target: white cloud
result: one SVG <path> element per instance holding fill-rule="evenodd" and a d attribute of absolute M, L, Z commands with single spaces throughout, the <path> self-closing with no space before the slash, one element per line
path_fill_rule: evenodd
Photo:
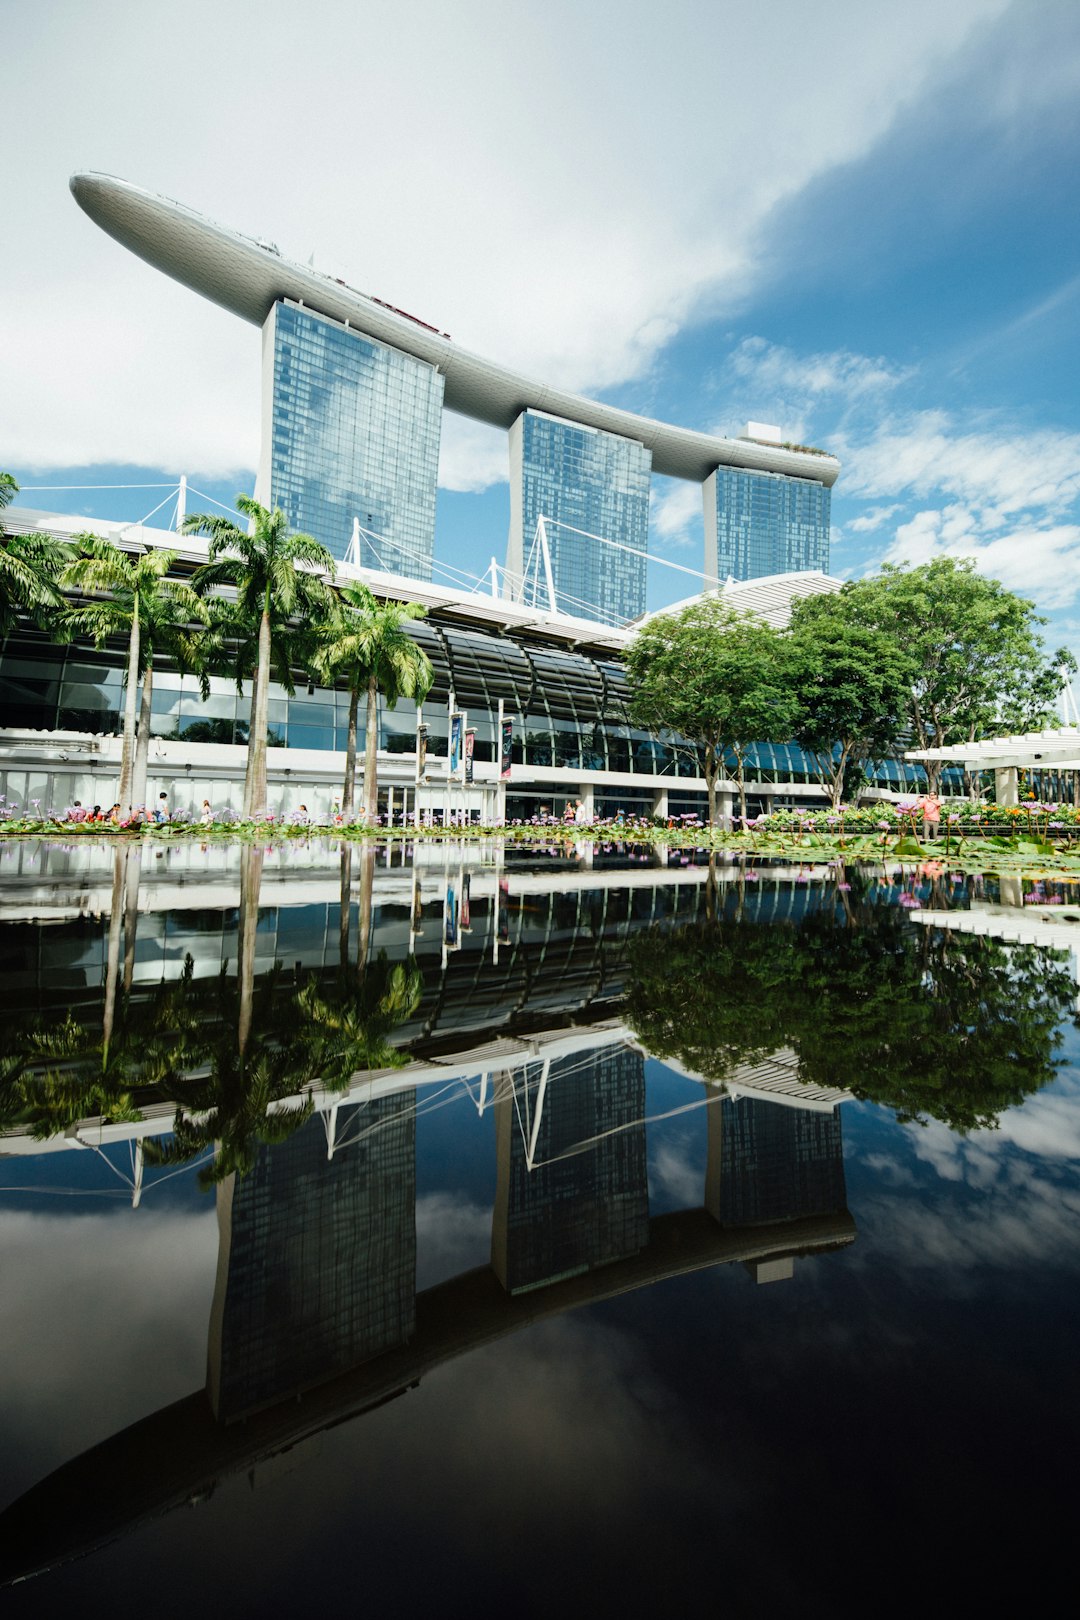
<path fill-rule="evenodd" d="M 508 479 L 508 437 L 500 430 L 476 421 L 447 412 L 443 414 L 438 477 L 439 486 L 447 490 L 465 492 L 479 492 Z"/>
<path fill-rule="evenodd" d="M 673 482 L 660 492 L 654 489 L 649 521 L 650 535 L 664 549 L 674 545 L 690 545 L 692 537 L 689 531 L 696 529 L 700 536 L 703 520 L 702 495 L 699 485 L 682 482 Z"/>
<path fill-rule="evenodd" d="M 883 357 L 873 358 L 843 350 L 813 354 L 800 354 L 784 346 L 772 344 L 762 337 L 754 336 L 743 339 L 730 356 L 728 364 L 734 377 L 752 387 L 765 404 L 791 399 L 812 401 L 834 396 L 847 405 L 889 392 L 908 379 L 913 372 L 890 365 Z"/>
<path fill-rule="evenodd" d="M 254 234 L 270 234 L 290 256 L 316 262 L 450 330 L 458 341 L 564 386 L 598 390 L 644 375 L 661 345 L 697 311 L 727 308 L 752 284 L 755 234 L 772 208 L 833 167 L 864 153 L 1001 0 L 909 0 L 907 7 L 860 10 L 857 28 L 845 0 L 820 0 L 811 30 L 801 0 L 776 0 L 765 20 L 754 9 L 682 0 L 662 31 L 645 1 L 500 5 L 493 0 L 423 1 L 396 10 L 367 0 L 314 0 L 299 31 L 285 0 L 175 6 L 106 0 L 91 8 L 61 0 L 24 16 L 5 40 L 6 239 L 20 247 L 3 258 L 2 308 L 20 313 L 5 339 L 0 435 L 7 461 L 29 467 L 124 459 L 207 474 L 253 467 L 258 419 L 258 335 L 125 254 L 81 215 L 65 190 L 70 171 L 93 166 L 123 175 Z M 493 458 L 451 444 L 445 464 L 451 487 L 475 488 L 492 476 Z M 724 61 L 725 94 L 716 94 L 717 60 Z M 196 79 L 176 64 L 198 61 Z"/>
<path fill-rule="evenodd" d="M 973 559 L 981 573 L 1001 581 L 1008 589 L 1062 606 L 1074 602 L 1080 594 L 1080 524 L 1040 525 L 1034 522 L 1008 527 L 1005 533 L 1000 512 L 979 513 L 958 503 L 943 508 L 918 511 L 909 522 L 900 525 L 880 561 L 918 566 L 943 556 Z"/>
<path fill-rule="evenodd" d="M 846 524 L 846 528 L 853 533 L 867 533 L 874 532 L 890 520 L 901 508 L 897 502 L 889 505 L 874 507 Z"/>
<path fill-rule="evenodd" d="M 1064 511 L 1080 494 L 1080 434 L 1061 431 L 1019 432 L 1006 426 L 979 430 L 958 428 L 946 411 L 923 411 L 901 422 L 885 421 L 867 440 L 840 444 L 838 451 L 844 463 L 844 494 L 873 500 L 909 494 L 920 498 L 943 493 L 971 507 L 991 508 L 1003 516 L 1039 508 L 1052 515 Z"/>

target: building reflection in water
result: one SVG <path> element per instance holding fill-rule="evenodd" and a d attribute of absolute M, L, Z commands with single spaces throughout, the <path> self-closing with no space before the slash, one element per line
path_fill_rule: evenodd
<path fill-rule="evenodd" d="M 492 1267 L 504 1288 L 511 1293 L 542 1286 L 639 1252 L 649 1241 L 646 1159 L 644 1058 L 630 1049 L 608 1049 L 531 1065 L 517 1077 L 507 1075 L 496 1100 L 497 1182 L 492 1228 Z"/>
<path fill-rule="evenodd" d="M 286 1142 L 260 1147 L 252 1173 L 230 1177 L 218 1187 L 219 1259 L 209 1338 L 207 1390 L 215 1416 L 226 1422 L 298 1393 L 407 1341 L 414 1331 L 416 1253 L 415 1092 L 409 1091 L 341 1111 L 333 1122 L 339 1147 L 337 1152 L 322 1117 L 312 1118 Z"/>

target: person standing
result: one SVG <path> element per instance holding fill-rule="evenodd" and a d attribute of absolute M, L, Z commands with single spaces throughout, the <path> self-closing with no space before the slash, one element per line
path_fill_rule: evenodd
<path fill-rule="evenodd" d="M 167 792 L 163 791 L 159 793 L 157 806 L 154 813 L 154 820 L 159 823 L 166 822 L 170 820 Z"/>

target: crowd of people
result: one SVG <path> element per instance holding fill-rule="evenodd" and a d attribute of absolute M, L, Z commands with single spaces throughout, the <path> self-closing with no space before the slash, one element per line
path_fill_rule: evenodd
<path fill-rule="evenodd" d="M 128 826 L 139 823 L 164 823 L 171 819 L 167 793 L 163 791 L 159 794 L 156 806 L 131 808 L 124 812 L 119 801 L 114 802 L 108 810 L 98 803 L 87 809 L 76 799 L 70 808 L 65 818 L 68 823 L 96 823 Z M 204 807 L 208 809 L 208 802 L 204 800 Z M 204 822 L 209 819 L 204 815 Z"/>

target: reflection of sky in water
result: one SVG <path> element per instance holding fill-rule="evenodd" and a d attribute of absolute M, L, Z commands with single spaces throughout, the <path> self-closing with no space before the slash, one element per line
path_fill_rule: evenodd
<path fill-rule="evenodd" d="M 12 1595 L 12 1613 L 41 1614 L 149 1601 L 157 1613 L 302 1614 L 313 1601 L 461 1611 L 502 1601 L 524 1614 L 729 1604 L 738 1612 L 838 1612 L 880 1587 L 884 1558 L 890 1591 L 947 1592 L 950 1574 L 925 1575 L 927 1548 L 962 1577 L 970 1596 L 1001 1587 L 983 1576 L 1001 1546 L 1042 1546 L 1042 1567 L 1055 1558 L 1071 1485 L 1078 1413 L 1072 1368 L 1080 1321 L 1074 1277 L 1080 1255 L 1080 1035 L 1067 1025 L 1059 1079 L 1002 1116 L 998 1129 L 957 1136 L 939 1124 L 899 1126 L 888 1110 L 851 1102 L 841 1107 L 847 1199 L 858 1233 L 847 1249 L 796 1260 L 791 1281 L 759 1287 L 739 1264 L 709 1268 L 548 1320 L 441 1365 L 401 1398 L 325 1434 L 219 1488 L 211 1501 L 170 1516 Z M 219 1238 L 213 1201 L 190 1171 L 149 1192 L 141 1210 L 98 1195 L 111 1178 L 88 1154 L 0 1162 L 2 1184 L 40 1187 L 0 1197 L 6 1392 L 0 1431 L 0 1496 L 9 1500 L 58 1463 L 202 1386 Z M 445 1107 L 419 1105 L 416 1134 L 417 1287 L 421 1290 L 490 1262 L 497 1121 L 458 1085 Z M 701 1086 L 649 1059 L 646 1142 L 651 1217 L 702 1203 L 709 1125 Z"/>

